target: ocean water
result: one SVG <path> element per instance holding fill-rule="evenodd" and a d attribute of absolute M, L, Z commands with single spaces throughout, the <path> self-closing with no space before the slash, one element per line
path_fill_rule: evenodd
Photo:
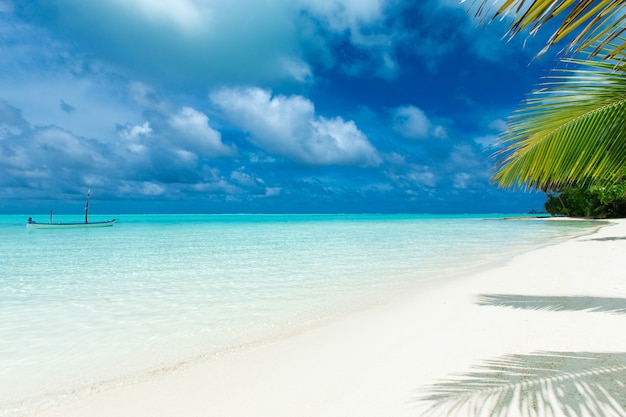
<path fill-rule="evenodd" d="M 392 296 L 394 291 L 464 269 L 482 265 L 521 251 L 592 231 L 599 225 L 591 222 L 503 221 L 502 215 L 480 216 L 382 215 L 120 215 L 116 227 L 97 229 L 25 230 L 26 216 L 0 216 L 0 379 L 0 415 L 18 415 L 109 387 L 149 378 L 156 373 L 199 361 L 228 350 L 243 347 L 282 336 Z M 92 216 L 91 221 L 105 220 L 115 216 Z M 56 220 L 75 221 L 71 216 L 56 216 Z"/>

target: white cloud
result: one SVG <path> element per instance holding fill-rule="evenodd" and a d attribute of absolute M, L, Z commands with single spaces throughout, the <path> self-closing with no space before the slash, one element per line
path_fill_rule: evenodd
<path fill-rule="evenodd" d="M 430 121 L 421 109 L 413 106 L 404 106 L 396 109 L 394 113 L 394 124 L 393 128 L 404 137 L 416 139 L 422 139 L 428 136 L 431 126 Z"/>
<path fill-rule="evenodd" d="M 417 164 L 400 164 L 395 166 L 393 171 L 387 172 L 387 177 L 391 179 L 398 187 L 405 189 L 411 189 L 416 187 L 436 187 L 439 180 L 436 174 L 432 171 L 430 167 Z"/>
<path fill-rule="evenodd" d="M 32 138 L 31 149 L 40 159 L 31 161 L 36 164 L 46 159 L 49 163 L 59 167 L 79 167 L 98 166 L 100 167 L 108 165 L 106 159 L 97 146 L 96 142 L 76 136 L 69 132 L 54 126 L 51 126 L 37 130 Z M 45 159 L 43 155 L 47 156 Z"/>
<path fill-rule="evenodd" d="M 221 134 L 210 126 L 208 117 L 203 113 L 197 111 L 190 107 L 183 107 L 178 113 L 171 117 L 169 122 L 171 126 L 177 130 L 180 136 L 179 139 L 184 146 L 202 156 L 209 157 L 234 156 L 237 150 L 222 143 Z"/>
<path fill-rule="evenodd" d="M 250 141 L 266 151 L 300 162 L 313 165 L 345 165 L 374 166 L 380 164 L 381 160 L 376 150 L 353 121 L 345 121 L 340 117 L 329 119 L 317 116 L 312 102 L 301 96 L 272 96 L 270 91 L 257 88 L 220 89 L 210 95 L 211 99 L 235 125 L 250 134 Z"/>
<path fill-rule="evenodd" d="M 208 0 L 106 0 L 93 1 L 73 0 L 56 0 L 50 2 L 42 33 L 53 38 L 58 33 L 64 38 L 73 38 L 72 47 L 83 50 L 114 67 L 128 69 L 137 79 L 150 78 L 156 84 L 161 80 L 171 81 L 176 85 L 205 85 L 212 82 L 223 84 L 239 83 L 277 85 L 284 83 L 310 83 L 313 78 L 313 61 L 324 61 L 330 65 L 345 65 L 331 46 L 336 39 L 346 36 L 348 41 L 360 49 L 362 65 L 357 65 L 361 72 L 368 71 L 382 77 L 393 78 L 398 73 L 393 36 L 389 32 L 388 22 L 394 0 L 281 0 L 259 1 L 237 0 L 222 1 Z M 54 60 L 58 55 L 51 47 Z"/>
<path fill-rule="evenodd" d="M 119 134 L 123 138 L 129 140 L 134 140 L 142 136 L 146 136 L 152 132 L 149 122 L 146 122 L 141 125 L 134 125 L 128 124 L 123 127 Z"/>
<path fill-rule="evenodd" d="M 327 23 L 330 29 L 337 32 L 342 32 L 348 29 L 352 30 L 354 33 L 359 34 L 361 25 L 365 25 L 374 23 L 384 17 L 384 11 L 387 1 L 383 0 L 301 0 L 302 6 L 311 12 L 323 18 Z"/>
<path fill-rule="evenodd" d="M 435 127 L 432 133 L 433 135 L 433 137 L 440 139 L 446 139 L 448 136 L 447 130 L 442 126 L 441 127 L 440 125 Z"/>
<path fill-rule="evenodd" d="M 506 120 L 499 118 L 492 121 L 487 125 L 488 129 L 497 133 L 491 133 L 481 136 L 474 138 L 474 142 L 478 144 L 484 148 L 493 148 L 497 146 L 500 142 L 500 134 L 505 131 L 508 127 Z"/>
<path fill-rule="evenodd" d="M 478 137 L 474 139 L 474 142 L 480 145 L 485 148 L 491 148 L 495 147 L 498 143 L 500 138 L 496 135 L 486 135 L 484 136 Z"/>
<path fill-rule="evenodd" d="M 489 169 L 485 162 L 483 157 L 475 152 L 473 147 L 468 144 L 459 144 L 454 147 L 447 163 L 443 165 L 452 177 L 454 188 L 464 189 L 476 186 L 484 186 L 488 184 L 489 178 Z"/>
<path fill-rule="evenodd" d="M 395 34 L 388 24 L 389 15 L 393 12 L 392 4 L 395 2 L 388 0 L 300 0 L 300 7 L 322 24 L 322 31 L 331 34 L 330 39 L 325 39 L 321 42 L 333 42 L 333 38 L 348 39 L 353 46 L 359 49 L 361 55 L 359 59 L 349 62 L 339 59 L 336 64 L 345 72 L 350 75 L 363 75 L 380 77 L 388 80 L 393 79 L 398 75 L 399 66 L 396 60 L 394 40 Z"/>
<path fill-rule="evenodd" d="M 75 50 L 74 45 L 62 43 L 52 37 L 50 32 L 14 19 L 2 19 L 0 23 L 0 88 L 2 99 L 19 108 L 29 122 L 35 126 L 57 125 L 79 136 L 96 138 L 102 142 L 113 133 L 121 120 L 133 120 L 136 124 L 141 118 L 141 110 L 127 100 L 125 96 L 127 82 L 121 74 L 100 61 L 90 61 Z"/>
<path fill-rule="evenodd" d="M 464 172 L 460 172 L 460 173 L 455 174 L 453 180 L 453 187 L 456 189 L 465 189 L 469 188 L 472 178 L 473 177 L 469 174 Z"/>
<path fill-rule="evenodd" d="M 244 172 L 243 171 L 243 170 L 232 171 L 230 178 L 241 185 L 250 186 L 254 185 L 255 183 L 254 179 L 248 174 Z"/>
<path fill-rule="evenodd" d="M 171 104 L 162 98 L 160 96 L 152 87 L 142 82 L 132 80 L 128 82 L 126 87 L 129 98 L 136 104 L 143 108 L 153 110 L 160 113 L 167 113 L 171 111 Z"/>
<path fill-rule="evenodd" d="M 267 197 L 271 197 L 276 196 L 280 194 L 282 190 L 282 188 L 278 187 L 269 187 L 264 191 L 266 191 L 264 196 Z"/>
<path fill-rule="evenodd" d="M 198 161 L 198 157 L 195 153 L 185 150 L 181 149 L 177 149 L 172 152 L 172 164 L 179 164 L 183 166 L 193 166 L 193 167 L 197 166 Z"/>
<path fill-rule="evenodd" d="M 414 106 L 402 106 L 395 109 L 393 116 L 393 129 L 405 138 L 412 139 L 425 139 L 433 137 L 439 139 L 443 139 L 447 138 L 447 131 L 442 125 L 434 125 L 422 110 Z"/>
<path fill-rule="evenodd" d="M 16 186 L 21 187 L 26 186 L 38 189 L 54 190 L 60 184 L 71 189 L 88 173 L 95 175 L 102 172 L 112 173 L 115 162 L 107 154 L 107 150 L 96 141 L 75 135 L 70 132 L 54 126 L 34 127 L 26 125 L 23 131 L 13 136 L 9 131 L 4 141 L 0 139 L 0 182 L 11 182 Z"/>
<path fill-rule="evenodd" d="M 426 167 L 417 167 L 414 171 L 410 172 L 405 175 L 405 178 L 415 184 L 423 186 L 432 187 L 436 187 L 437 183 L 437 178 L 435 174 Z"/>
<path fill-rule="evenodd" d="M 284 58 L 280 60 L 282 62 L 283 70 L 288 77 L 296 81 L 304 83 L 305 82 L 311 82 L 313 79 L 313 73 L 311 67 L 305 62 L 301 60 L 288 57 L 284 57 Z"/>
<path fill-rule="evenodd" d="M 493 130 L 500 132 L 504 131 L 508 128 L 508 124 L 506 120 L 502 119 L 497 119 L 489 123 L 488 127 Z"/>
<path fill-rule="evenodd" d="M 144 182 L 127 181 L 123 181 L 118 190 L 119 194 L 123 195 L 132 196 L 136 195 L 149 196 L 160 196 L 166 194 L 166 189 L 163 185 L 153 182 L 146 181 Z"/>
<path fill-rule="evenodd" d="M 191 31 L 201 29 L 204 21 L 210 14 L 208 8 L 202 6 L 202 2 L 187 0 L 161 0 L 157 1 L 151 0 L 107 0 L 117 6 L 135 10 L 148 19 L 157 22 L 167 22 L 172 24 L 179 29 L 183 31 Z"/>

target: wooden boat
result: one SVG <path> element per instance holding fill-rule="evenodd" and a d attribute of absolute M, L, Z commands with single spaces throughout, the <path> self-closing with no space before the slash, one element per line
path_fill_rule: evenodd
<path fill-rule="evenodd" d="M 38 223 L 29 217 L 27 224 L 27 229 L 56 229 L 79 228 L 109 227 L 115 224 L 116 219 L 106 221 L 92 222 L 88 222 L 88 215 L 90 196 L 90 189 L 87 195 L 87 199 L 85 209 L 85 222 L 69 222 L 65 223 L 61 222 L 53 223 L 53 211 L 50 212 L 50 218 L 48 223 Z"/>
<path fill-rule="evenodd" d="M 109 227 L 113 226 L 116 220 L 115 218 L 111 220 L 98 222 L 82 223 L 78 222 L 74 223 L 69 222 L 65 223 L 61 222 L 55 223 L 38 223 L 34 221 L 27 223 L 27 229 L 54 229 L 77 228 Z"/>

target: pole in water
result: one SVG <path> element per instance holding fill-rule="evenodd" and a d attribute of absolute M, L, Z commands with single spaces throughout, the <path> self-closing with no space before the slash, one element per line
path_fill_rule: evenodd
<path fill-rule="evenodd" d="M 85 223 L 88 223 L 88 212 L 90 196 L 90 188 L 88 191 L 86 204 L 85 209 Z"/>

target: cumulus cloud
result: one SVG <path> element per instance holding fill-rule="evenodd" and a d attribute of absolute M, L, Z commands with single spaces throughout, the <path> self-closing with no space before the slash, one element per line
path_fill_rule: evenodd
<path fill-rule="evenodd" d="M 434 125 L 422 110 L 414 106 L 402 106 L 395 109 L 393 113 L 393 129 L 402 136 L 409 139 L 419 139 L 436 138 L 443 139 L 447 137 L 447 132 L 444 126 L 438 125 Z"/>
<path fill-rule="evenodd" d="M 84 138 L 78 137 L 69 132 L 55 126 L 50 126 L 44 128 L 38 129 L 32 137 L 31 146 L 35 152 L 47 153 L 48 157 L 47 160 L 49 164 L 57 164 L 68 167 L 85 167 L 94 165 L 101 166 L 107 163 L 101 150 L 95 141 Z"/>
<path fill-rule="evenodd" d="M 141 125 L 135 125 L 127 124 L 121 128 L 119 133 L 122 138 L 129 140 L 134 140 L 142 136 L 149 135 L 152 131 L 149 122 L 146 122 Z"/>
<path fill-rule="evenodd" d="M 59 189 L 73 189 L 78 186 L 94 186 L 104 184 L 110 189 L 136 196 L 162 196 L 176 192 L 180 184 L 203 185 L 212 190 L 235 191 L 224 179 L 206 175 L 206 158 L 234 155 L 235 149 L 223 144 L 219 132 L 210 127 L 207 116 L 190 107 L 184 107 L 170 116 L 153 114 L 151 120 L 136 124 L 130 123 L 118 125 L 117 136 L 110 137 L 103 141 L 78 135 L 69 130 L 53 125 L 42 126 L 34 125 L 24 120 L 20 109 L 0 100 L 0 183 L 6 187 L 27 187 L 53 193 Z"/>
<path fill-rule="evenodd" d="M 75 135 L 70 132 L 56 126 L 33 127 L 26 123 L 21 123 L 20 129 L 13 131 L 9 130 L 4 132 L 0 129 L 0 182 L 7 187 L 42 189 L 52 193 L 75 188 L 85 173 L 105 173 L 111 171 L 112 165 L 110 156 L 105 148 L 96 141 Z"/>
<path fill-rule="evenodd" d="M 185 106 L 174 112 L 163 114 L 156 112 L 149 112 L 149 120 L 139 124 L 128 123 L 118 126 L 117 135 L 121 140 L 111 144 L 111 148 L 115 153 L 116 159 L 124 173 L 128 178 L 155 181 L 168 184 L 212 184 L 217 180 L 211 175 L 206 177 L 206 166 L 217 159 L 237 156 L 236 146 L 224 144 L 221 133 L 212 127 L 207 115 L 189 106 Z"/>
<path fill-rule="evenodd" d="M 295 161 L 312 165 L 342 165 L 375 166 L 382 162 L 377 151 L 353 121 L 344 121 L 341 117 L 327 118 L 316 115 L 313 103 L 304 97 L 296 95 L 290 96 L 279 95 L 273 96 L 270 91 L 252 87 L 248 88 L 220 89 L 209 95 L 212 101 L 234 125 L 250 134 L 250 141 L 267 152 L 286 157 Z"/>
<path fill-rule="evenodd" d="M 221 139 L 221 134 L 210 126 L 208 117 L 204 114 L 190 107 L 183 107 L 178 113 L 171 117 L 169 123 L 179 134 L 178 139 L 186 148 L 191 150 L 204 157 L 235 156 L 236 150 L 232 147 L 226 146 Z"/>

